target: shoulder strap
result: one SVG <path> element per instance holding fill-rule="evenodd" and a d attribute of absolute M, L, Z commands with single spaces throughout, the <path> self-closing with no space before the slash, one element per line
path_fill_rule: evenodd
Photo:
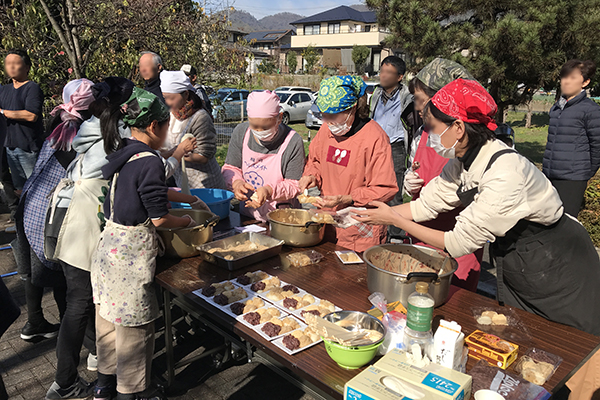
<path fill-rule="evenodd" d="M 113 176 L 111 184 L 109 197 L 110 213 L 108 217 L 109 220 L 112 221 L 114 201 L 114 197 L 116 189 L 117 180 L 120 172 L 116 172 Z M 153 156 L 158 156 L 157 154 L 149 151 L 145 151 L 143 152 L 134 154 L 130 158 L 126 163 L 126 164 L 133 161 L 143 158 Z"/>
<path fill-rule="evenodd" d="M 501 156 L 505 154 L 513 153 L 517 153 L 517 151 L 513 149 L 503 149 L 493 154 L 488 163 L 484 171 L 484 173 L 488 171 L 497 159 Z"/>

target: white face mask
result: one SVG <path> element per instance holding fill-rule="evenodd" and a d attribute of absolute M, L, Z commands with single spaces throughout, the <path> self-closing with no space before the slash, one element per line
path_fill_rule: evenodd
<path fill-rule="evenodd" d="M 251 131 L 256 138 L 262 142 L 268 142 L 272 140 L 277 135 L 278 131 L 278 125 L 268 130 L 259 131 L 253 130 L 251 128 Z"/>
<path fill-rule="evenodd" d="M 447 148 L 443 145 L 441 141 L 441 137 L 446 133 L 451 126 L 448 126 L 441 134 L 429 133 L 430 142 L 430 146 L 441 156 L 445 158 L 451 159 L 455 159 L 455 147 L 458 142 L 457 139 L 451 148 Z"/>
<path fill-rule="evenodd" d="M 346 134 L 351 128 L 351 125 L 348 125 L 347 123 L 349 119 L 352 114 L 350 112 L 347 117 L 344 123 L 338 124 L 340 123 L 328 123 L 328 126 L 332 134 L 336 136 L 342 136 Z"/>

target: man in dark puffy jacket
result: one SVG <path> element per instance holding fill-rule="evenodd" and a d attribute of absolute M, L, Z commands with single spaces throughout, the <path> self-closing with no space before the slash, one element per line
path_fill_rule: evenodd
<path fill-rule="evenodd" d="M 561 97 L 557 103 L 553 105 L 549 113 L 550 119 L 547 144 L 543 160 L 543 171 L 557 190 L 563 203 L 565 212 L 576 218 L 581 208 L 588 180 L 594 176 L 600 167 L 600 106 L 586 96 L 586 88 L 595 74 L 596 66 L 593 61 L 571 60 L 564 64 L 560 72 Z"/>

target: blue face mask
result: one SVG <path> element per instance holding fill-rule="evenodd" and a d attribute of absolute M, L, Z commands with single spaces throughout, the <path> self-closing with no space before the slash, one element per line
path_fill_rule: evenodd
<path fill-rule="evenodd" d="M 457 139 L 451 148 L 447 148 L 443 145 L 441 141 L 441 137 L 450 129 L 451 125 L 450 125 L 440 134 L 436 134 L 432 132 L 429 133 L 430 147 L 432 148 L 441 156 L 448 159 L 455 159 L 455 147 L 459 141 Z"/>

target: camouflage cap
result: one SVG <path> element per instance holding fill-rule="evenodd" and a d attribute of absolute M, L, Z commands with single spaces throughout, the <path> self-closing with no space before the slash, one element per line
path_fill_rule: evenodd
<path fill-rule="evenodd" d="M 443 87 L 455 80 L 461 78 L 469 80 L 474 80 L 475 78 L 469 73 L 465 67 L 453 61 L 442 58 L 436 58 L 417 73 L 416 78 L 432 89 L 437 92 Z"/>

